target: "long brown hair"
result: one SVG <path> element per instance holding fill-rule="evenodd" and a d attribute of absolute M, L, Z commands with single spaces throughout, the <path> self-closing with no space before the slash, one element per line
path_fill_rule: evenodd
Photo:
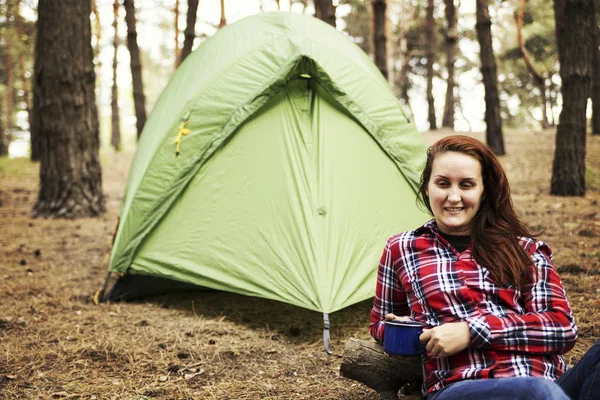
<path fill-rule="evenodd" d="M 429 148 L 427 152 L 427 162 L 421 177 L 421 182 L 418 194 L 419 199 L 433 216 L 432 209 L 426 191 L 431 176 L 433 161 L 437 155 L 449 152 L 461 153 L 474 158 L 480 162 L 484 189 L 479 208 L 476 214 L 470 222 L 470 232 L 473 256 L 478 263 L 486 267 L 490 272 L 492 278 L 501 285 L 509 283 L 521 288 L 526 281 L 527 268 L 534 265 L 531 257 L 518 243 L 519 237 L 531 237 L 532 235 L 528 229 L 519 219 L 515 213 L 511 197 L 509 184 L 505 173 L 499 161 L 490 149 L 483 143 L 471 137 L 460 135 L 453 135 L 441 139 Z"/>

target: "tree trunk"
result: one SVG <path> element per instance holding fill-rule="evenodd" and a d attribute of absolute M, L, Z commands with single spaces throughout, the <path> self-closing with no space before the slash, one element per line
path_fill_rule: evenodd
<path fill-rule="evenodd" d="M 600 135 L 600 27 L 597 27 L 596 32 L 596 46 L 592 49 L 593 65 L 593 78 L 591 98 L 592 100 L 592 122 L 591 126 L 593 135 Z M 600 22 L 596 20 L 596 26 Z"/>
<path fill-rule="evenodd" d="M 308 0 L 300 0 L 300 2 L 303 6 L 302 13 L 304 14 L 308 5 Z M 262 8 L 262 5 L 261 6 Z"/>
<path fill-rule="evenodd" d="M 558 123 L 556 116 L 555 117 L 554 111 L 557 107 L 557 103 L 558 91 L 557 84 L 556 84 L 550 80 L 549 89 L 549 93 L 550 97 L 549 101 L 550 109 L 551 112 L 549 114 L 551 119 L 550 120 L 550 124 L 555 127 Z"/>
<path fill-rule="evenodd" d="M 224 0 L 220 0 L 220 13 L 221 11 L 220 19 L 219 28 L 221 28 L 227 25 L 225 13 L 225 5 Z"/>
<path fill-rule="evenodd" d="M 31 151 L 30 155 L 31 161 L 40 161 L 42 156 L 41 140 L 38 137 L 32 127 L 33 125 L 33 116 L 32 101 L 31 97 L 34 90 L 35 80 L 30 77 L 28 78 L 25 74 L 25 54 L 21 53 L 19 60 L 19 65 L 21 65 L 21 77 L 23 84 L 23 96 L 27 110 L 27 116 L 29 123 L 29 142 L 31 147 Z M 20 26 L 20 30 L 17 34 L 20 42 L 23 33 Z M 19 25 L 24 21 L 21 17 Z M 31 75 L 33 77 L 33 71 Z"/>
<path fill-rule="evenodd" d="M 411 72 L 410 58 L 407 56 L 403 61 L 397 79 L 399 83 L 399 97 L 407 104 L 409 104 L 410 100 L 408 93 L 409 87 L 408 77 Z"/>
<path fill-rule="evenodd" d="M 547 129 L 551 126 L 548 121 L 546 91 L 545 78 L 536 71 L 532 63 L 528 52 L 525 46 L 523 35 L 523 22 L 526 3 L 526 0 L 520 0 L 517 16 L 517 37 L 520 51 L 524 62 L 528 71 L 532 77 L 534 85 L 537 87 L 540 92 L 541 100 L 541 105 L 543 116 L 541 123 L 543 129 Z"/>
<path fill-rule="evenodd" d="M 139 49 L 137 41 L 137 37 L 134 0 L 123 0 L 126 15 L 127 33 L 127 45 L 129 50 L 131 67 L 134 103 L 136 118 L 137 138 L 141 136 L 146 120 L 145 99 L 142 76 L 142 68 Z"/>
<path fill-rule="evenodd" d="M 27 76 L 27 64 L 25 61 L 25 52 L 21 51 L 19 53 L 19 68 L 21 71 L 21 88 L 23 91 L 23 102 L 25 106 L 25 111 L 27 111 L 27 119 L 29 123 L 29 129 L 30 155 L 31 161 L 40 161 L 40 147 L 39 142 L 31 129 L 33 114 L 31 107 L 31 95 L 32 91 L 31 84 L 31 78 Z M 16 15 L 18 17 L 17 24 L 17 39 L 20 43 L 24 43 L 23 25 L 25 20 L 19 14 L 21 0 L 17 0 Z"/>
<path fill-rule="evenodd" d="M 454 97 L 455 83 L 455 68 L 454 66 L 457 52 L 458 38 L 457 22 L 458 20 L 456 8 L 454 4 L 454 0 L 445 0 L 445 14 L 447 23 L 446 46 L 446 64 L 448 76 L 445 100 L 445 104 L 442 125 L 443 127 L 447 127 L 454 130 L 455 96 Z"/>
<path fill-rule="evenodd" d="M 29 122 L 31 117 L 30 102 L 30 98 L 29 79 L 27 76 L 27 71 L 25 55 L 25 51 L 20 51 L 18 56 L 22 93 L 23 91 L 22 100 L 24 105 L 24 109 L 27 113 Z M 15 10 L 15 19 L 17 39 L 20 44 L 24 41 L 23 26 L 23 19 L 20 15 L 20 6 L 21 0 L 17 0 Z"/>
<path fill-rule="evenodd" d="M 100 15 L 97 6 L 97 0 L 91 0 L 92 12 L 94 16 L 95 25 L 93 30 L 96 37 L 94 49 L 94 57 L 98 62 L 101 67 L 101 59 L 99 59 L 100 50 L 100 46 L 102 35 L 102 28 L 100 19 Z"/>
<path fill-rule="evenodd" d="M 397 393 L 404 386 L 408 384 L 414 389 L 420 389 L 422 374 L 421 357 L 386 356 L 381 345 L 374 342 L 360 340 L 355 338 L 349 338 L 345 346 L 340 371 L 341 376 L 358 381 L 373 389 L 379 393 L 383 399 L 398 399 Z"/>
<path fill-rule="evenodd" d="M 386 9 L 387 7 L 386 0 L 371 0 L 372 10 L 372 28 L 373 46 L 374 60 L 376 65 L 387 80 L 388 78 L 387 53 L 386 15 Z"/>
<path fill-rule="evenodd" d="M 593 0 L 554 0 L 554 6 L 556 25 L 556 33 L 562 85 L 561 91 L 563 107 L 560 116 L 557 131 L 550 192 L 552 195 L 571 196 L 583 196 L 585 192 L 586 105 L 589 95 L 592 73 L 592 48 L 594 44 L 594 35 L 589 34 L 598 28 L 594 25 L 594 5 Z"/>
<path fill-rule="evenodd" d="M 119 10 L 119 0 L 114 0 L 113 7 L 113 50 L 112 77 L 111 102 L 111 144 L 116 151 L 120 151 L 121 147 L 120 115 L 118 101 L 117 66 L 118 68 L 118 57 L 119 37 L 118 32 Z"/>
<path fill-rule="evenodd" d="M 491 20 L 489 15 L 488 0 L 476 0 L 476 15 L 477 17 L 476 28 L 478 40 L 480 47 L 481 70 L 485 89 L 485 100 L 486 108 L 485 112 L 486 132 L 486 141 L 491 150 L 497 155 L 504 155 L 505 153 L 501 121 L 499 97 L 497 85 L 497 72 L 495 59 L 492 46 L 491 25 Z"/>
<path fill-rule="evenodd" d="M 425 36 L 426 44 L 425 42 L 427 63 L 427 94 L 426 92 L 428 107 L 428 114 L 429 130 L 436 130 L 437 128 L 435 108 L 433 93 L 434 63 L 435 32 L 434 5 L 434 0 L 428 0 L 427 5 L 427 9 L 425 23 Z"/>
<path fill-rule="evenodd" d="M 401 22 L 400 22 L 398 27 L 397 38 L 394 51 L 395 54 L 393 63 L 395 66 L 396 60 L 401 60 L 400 69 L 398 70 L 393 70 L 394 87 L 396 96 L 403 101 L 406 107 L 410 107 L 408 92 L 409 85 L 408 78 L 411 69 L 410 62 L 410 55 L 408 51 L 406 34 L 408 30 L 406 26 L 400 26 Z"/>
<path fill-rule="evenodd" d="M 8 143 L 5 139 L 5 132 L 2 119 L 0 113 L 0 156 L 6 156 L 8 153 Z M 1 111 L 2 102 L 0 99 L 0 109 Z"/>
<path fill-rule="evenodd" d="M 96 76 L 101 76 L 103 67 L 103 61 L 100 55 L 101 47 L 102 31 L 102 27 L 100 18 L 100 14 L 98 10 L 97 4 L 97 0 L 91 0 L 91 6 L 92 14 L 94 17 L 94 24 L 92 30 L 92 35 L 95 36 L 95 41 L 93 49 L 93 61 L 94 63 Z M 99 102 L 101 107 L 103 97 L 103 93 L 104 85 L 100 84 L 96 86 L 96 97 Z"/>
<path fill-rule="evenodd" d="M 99 157 L 99 131 L 95 92 L 95 78 L 90 19 L 91 5 L 89 1 L 69 0 L 39 0 L 35 56 L 32 130 L 41 139 L 40 191 L 34 210 L 34 216 L 71 218 L 97 216 L 105 212 Z"/>
<path fill-rule="evenodd" d="M 549 119 L 548 112 L 548 103 L 546 90 L 545 80 L 539 82 L 538 89 L 540 90 L 542 113 L 542 118 L 541 125 L 542 129 L 548 129 L 552 126 Z"/>
<path fill-rule="evenodd" d="M 14 0 L 8 0 L 6 3 L 6 24 L 4 41 L 5 63 L 5 82 L 6 86 L 5 93 L 6 97 L 5 104 L 5 119 L 6 123 L 4 140 L 5 144 L 3 147 L 5 152 L 0 155 L 8 155 L 8 146 L 11 140 L 11 135 L 14 128 L 15 83 L 14 80 L 14 40 L 15 2 Z"/>
<path fill-rule="evenodd" d="M 411 120 L 413 116 L 412 110 L 408 93 L 410 86 L 410 81 L 409 76 L 412 72 L 412 66 L 410 62 L 414 57 L 408 49 L 408 32 L 415 26 L 415 22 L 420 20 L 421 6 L 412 6 L 412 12 L 408 9 L 402 13 L 401 17 L 398 21 L 396 27 L 396 33 L 397 41 L 395 45 L 392 65 L 394 65 L 393 72 L 393 86 L 397 97 L 401 100 L 403 107 L 409 111 Z M 395 68 L 398 60 L 401 60 L 399 69 Z"/>
<path fill-rule="evenodd" d="M 331 0 L 314 0 L 315 12 L 315 17 L 322 20 L 327 23 L 336 28 L 336 9 L 333 5 Z"/>
<path fill-rule="evenodd" d="M 30 131 L 30 141 L 31 151 L 30 160 L 36 162 L 41 161 L 42 156 L 43 148 L 42 138 L 38 136 L 38 132 L 34 129 L 35 119 L 34 112 L 35 112 L 34 108 L 32 104 L 30 116 L 29 115 Z M 35 97 L 33 94 L 37 91 L 36 84 L 36 80 L 32 78 L 31 82 L 32 90 L 32 103 L 35 101 Z M 34 69 L 32 76 L 34 77 L 35 71 Z"/>
<path fill-rule="evenodd" d="M 174 51 L 175 69 L 177 68 L 178 64 L 180 50 L 179 47 L 179 0 L 175 0 L 174 13 L 174 34 L 175 44 Z"/>
<path fill-rule="evenodd" d="M 464 121 L 467 123 L 468 127 L 468 131 L 471 132 L 473 131 L 472 126 L 472 125 L 469 120 L 465 114 L 463 109 L 461 97 L 459 96 L 457 96 L 456 101 L 457 108 L 461 115 Z"/>
<path fill-rule="evenodd" d="M 180 65 L 191 52 L 195 38 L 195 27 L 197 16 L 197 12 L 199 0 L 188 0 L 188 9 L 186 19 L 186 23 L 184 44 L 181 53 L 178 66 Z"/>

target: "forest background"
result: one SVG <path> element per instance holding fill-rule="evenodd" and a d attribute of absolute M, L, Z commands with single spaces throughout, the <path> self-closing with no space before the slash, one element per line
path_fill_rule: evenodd
<path fill-rule="evenodd" d="M 510 177 L 515 205 L 524 222 L 534 231 L 545 230 L 542 239 L 550 243 L 580 329 L 577 347 L 566 356 L 572 365 L 600 335 L 600 292 L 598 288 L 600 265 L 600 134 L 597 96 L 600 92 L 597 38 L 600 0 L 471 1 L 396 0 L 284 1 L 182 0 L 92 1 L 77 17 L 82 1 L 1 0 L 0 5 L 0 130 L 5 154 L 0 163 L 0 398 L 146 399 L 151 398 L 289 398 L 376 399 L 374 391 L 338 376 L 343 346 L 349 337 L 368 339 L 368 301 L 332 314 L 333 356 L 322 352 L 322 316 L 284 304 L 226 293 L 162 297 L 134 304 L 93 304 L 93 294 L 106 276 L 108 254 L 130 162 L 146 116 L 183 56 L 224 25 L 257 12 L 279 10 L 314 14 L 346 34 L 371 56 L 429 143 L 460 130 L 489 143 L 490 131 L 506 145 L 496 149 Z M 74 137 L 101 139 L 79 143 L 92 161 L 91 177 L 69 175 L 82 169 L 80 159 L 70 159 L 64 148 L 31 147 L 36 131 L 42 135 L 57 115 L 43 115 L 33 87 L 38 62 L 63 49 L 70 39 L 92 46 L 88 62 L 95 75 L 78 71 L 73 75 L 92 88 L 83 102 L 97 106 L 97 117 L 82 125 L 73 120 L 63 127 L 65 144 L 75 143 Z M 36 48 L 36 35 L 52 26 L 37 24 L 40 15 L 52 24 L 82 24 L 82 36 L 49 43 L 49 34 L 37 38 L 42 48 Z M 57 196 L 65 192 L 62 182 L 88 181 L 94 195 L 65 200 Z M 493 59 L 482 60 L 479 34 L 488 25 Z M 496 105 L 491 105 L 485 74 L 490 72 L 491 60 L 496 78 Z M 556 9 L 562 5 L 578 12 L 556 28 Z M 448 5 L 456 7 L 456 29 L 449 28 Z M 567 85 L 577 85 L 572 103 L 563 101 Z M 198 7 L 190 29 L 188 8 Z M 569 153 L 568 162 L 557 162 L 559 152 Z M 453 47 L 456 51 L 453 65 L 447 63 Z M 450 76 L 454 76 L 455 88 L 448 92 Z M 497 106 L 497 117 L 485 113 Z M 559 59 L 569 48 L 571 57 Z"/>
<path fill-rule="evenodd" d="M 498 74 L 498 84 L 503 126 L 507 128 L 546 128 L 557 123 L 561 107 L 559 66 L 554 27 L 553 1 L 543 0 L 491 2 L 489 6 Z M 403 104 L 412 112 L 416 126 L 421 132 L 429 129 L 427 82 L 431 74 L 436 122 L 435 127 L 441 127 L 446 97 L 448 30 L 443 1 L 431 2 L 435 26 L 432 43 L 427 43 L 426 28 L 427 2 L 422 0 L 388 0 L 386 6 L 387 59 L 390 83 Z M 9 122 L 6 112 L 1 112 L 2 126 L 7 128 L 12 156 L 24 156 L 29 150 L 29 129 L 28 109 L 31 105 L 31 85 L 37 0 L 3 0 L 0 4 L 0 33 L 3 40 L 0 46 L 0 73 L 4 78 L 0 83 L 0 109 L 15 113 Z M 143 88 L 149 112 L 174 71 L 185 35 L 187 4 L 184 0 L 137 0 L 135 4 L 137 31 L 144 82 L 153 82 Z M 456 35 L 457 49 L 454 69 L 456 74 L 454 126 L 455 131 L 481 131 L 485 130 L 484 113 L 484 87 L 481 81 L 479 50 L 475 29 L 475 1 L 456 1 L 457 16 Z M 114 45 L 113 0 L 95 0 L 92 21 L 97 102 L 100 118 L 101 146 L 106 149 L 110 143 L 111 93 Z M 127 30 L 123 7 L 118 7 L 117 81 L 124 150 L 134 150 L 136 141 L 129 53 L 125 44 Z M 338 29 L 346 33 L 367 53 L 372 54 L 370 2 L 362 0 L 339 0 L 336 9 L 336 22 Z M 278 10 L 315 14 L 314 4 L 308 1 L 270 0 L 230 0 L 224 2 L 225 19 L 230 23 L 257 12 Z M 220 1 L 198 1 L 195 48 L 218 29 L 220 20 Z M 544 78 L 547 98 L 545 123 L 540 90 L 524 59 L 520 46 L 517 22 L 521 6 L 523 44 L 533 69 Z M 15 2 L 14 12 L 15 26 L 6 23 L 7 4 Z M 8 108 L 7 85 L 14 87 L 13 104 Z M 592 117 L 592 104 L 590 100 L 587 111 L 588 118 Z M 432 71 L 428 71 L 428 58 L 433 58 Z M 6 70 L 10 64 L 14 69 L 8 77 Z"/>

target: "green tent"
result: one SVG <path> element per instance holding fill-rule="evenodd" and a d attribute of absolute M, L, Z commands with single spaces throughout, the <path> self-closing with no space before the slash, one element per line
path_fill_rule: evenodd
<path fill-rule="evenodd" d="M 121 276 L 105 299 L 118 299 L 148 284 L 148 277 L 164 279 L 290 303 L 327 314 L 374 296 L 377 263 L 387 237 L 399 231 L 418 226 L 429 218 L 415 205 L 415 193 L 425 156 L 425 141 L 409 121 L 379 70 L 362 50 L 334 28 L 311 16 L 288 13 L 263 13 L 246 18 L 224 28 L 201 44 L 180 66 L 160 96 L 143 131 L 131 168 L 120 214 L 120 221 L 110 259 L 109 272 Z M 119 290 L 119 282 L 128 279 L 127 289 Z"/>

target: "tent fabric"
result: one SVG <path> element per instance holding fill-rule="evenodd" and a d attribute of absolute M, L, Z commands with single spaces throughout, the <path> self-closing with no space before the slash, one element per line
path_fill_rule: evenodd
<path fill-rule="evenodd" d="M 415 206 L 415 192 L 424 162 L 425 142 L 403 113 L 385 79 L 362 50 L 334 28 L 308 15 L 285 13 L 265 13 L 246 18 L 224 28 L 203 43 L 182 64 L 164 90 L 144 128 L 131 168 L 120 214 L 120 222 L 110 259 L 109 272 L 152 276 L 282 301 L 326 313 L 332 312 L 373 296 L 378 257 L 388 235 L 422 224 L 429 217 Z M 181 135 L 179 155 L 175 157 L 175 140 Z M 178 135 L 183 122 L 190 133 Z"/>

